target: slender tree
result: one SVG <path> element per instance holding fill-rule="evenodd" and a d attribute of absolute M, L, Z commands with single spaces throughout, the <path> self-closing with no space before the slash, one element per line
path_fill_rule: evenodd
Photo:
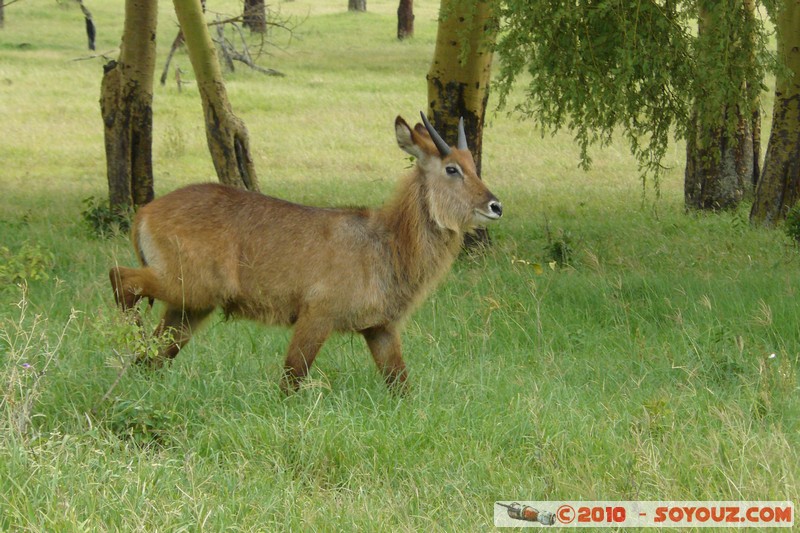
<path fill-rule="evenodd" d="M 496 32 L 496 21 L 493 10 L 494 0 L 442 0 L 441 3 L 434 56 L 427 77 L 428 99 L 428 115 L 436 130 L 452 144 L 457 136 L 459 119 L 464 119 L 467 142 L 474 159 L 479 177 L 482 169 L 482 145 L 485 114 L 491 79 L 491 69 Z M 465 246 L 469 249 L 479 243 L 487 244 L 490 239 L 486 228 L 479 228 L 476 233 L 467 235 Z"/>
<path fill-rule="evenodd" d="M 101 112 L 104 123 L 105 146 L 110 207 L 119 210 L 126 210 L 149 202 L 153 197 L 152 138 L 152 114 L 153 82 L 156 53 L 155 45 L 157 16 L 157 0 L 126 0 L 124 29 L 119 59 L 105 64 L 101 90 Z"/>
<path fill-rule="evenodd" d="M 400 41 L 414 36 L 414 23 L 413 0 L 400 0 L 397 12 L 398 20 L 397 33 L 397 37 Z"/>
<path fill-rule="evenodd" d="M 482 138 L 486 107 L 489 94 L 493 49 L 496 31 L 492 0 L 480 0 L 476 2 L 464 0 L 442 0 L 434 56 L 427 77 L 428 99 L 428 114 L 434 126 L 444 138 L 451 142 L 456 138 L 459 119 L 463 117 L 469 147 L 473 154 L 479 174 L 481 170 Z"/>
<path fill-rule="evenodd" d="M 89 50 L 95 50 L 96 27 L 95 27 L 92 15 L 88 8 L 84 5 L 83 0 L 75 0 L 77 1 L 84 16 L 85 20 L 85 27 L 87 36 L 88 46 Z"/>
<path fill-rule="evenodd" d="M 769 226 L 774 225 L 785 217 L 789 209 L 795 205 L 800 198 L 800 4 L 795 0 L 783 0 L 777 13 L 776 23 L 778 50 L 778 58 L 784 67 L 777 75 L 771 130 L 762 175 L 758 185 L 750 216 L 752 223 Z"/>
<path fill-rule="evenodd" d="M 174 38 L 166 59 L 160 80 L 160 85 L 165 86 L 167 77 L 168 76 L 169 68 L 172 58 L 177 50 L 183 45 L 184 39 L 182 31 L 179 29 L 175 38 Z"/>
<path fill-rule="evenodd" d="M 227 94 L 216 52 L 204 18 L 200 0 L 174 0 L 174 4 L 194 72 L 201 98 L 205 119 L 207 141 L 218 178 L 223 183 L 252 190 L 258 190 L 258 181 L 249 146 L 249 136 L 245 123 L 233 113 Z"/>

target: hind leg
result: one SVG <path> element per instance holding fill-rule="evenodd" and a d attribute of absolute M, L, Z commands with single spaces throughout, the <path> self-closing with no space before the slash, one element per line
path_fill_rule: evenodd
<path fill-rule="evenodd" d="M 146 355 L 140 355 L 138 362 L 144 362 L 154 368 L 160 368 L 166 361 L 175 357 L 183 346 L 190 340 L 194 332 L 198 330 L 202 323 L 211 313 L 214 309 L 196 310 L 189 310 L 172 307 L 167 307 L 161 320 L 154 333 L 155 338 L 160 339 L 163 344 L 159 351 L 157 356 L 148 359 Z"/>
<path fill-rule="evenodd" d="M 135 307 L 139 300 L 145 297 L 152 299 L 159 299 L 159 282 L 152 270 L 148 267 L 138 268 L 114 267 L 109 271 L 109 276 L 116 302 L 124 311 Z"/>

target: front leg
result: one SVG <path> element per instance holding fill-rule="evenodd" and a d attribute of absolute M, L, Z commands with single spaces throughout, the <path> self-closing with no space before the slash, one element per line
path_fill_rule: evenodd
<path fill-rule="evenodd" d="M 299 317 L 295 324 L 294 331 L 287 353 L 284 368 L 284 374 L 281 380 L 280 386 L 284 393 L 288 394 L 297 390 L 301 381 L 306 375 L 319 351 L 332 330 L 331 323 L 326 319 L 313 316 L 313 314 L 307 312 Z"/>
<path fill-rule="evenodd" d="M 364 337 L 372 354 L 374 361 L 382 373 L 387 384 L 392 390 L 407 391 L 406 383 L 407 373 L 401 352 L 401 343 L 399 334 L 393 325 L 387 325 L 370 328 L 362 331 Z"/>

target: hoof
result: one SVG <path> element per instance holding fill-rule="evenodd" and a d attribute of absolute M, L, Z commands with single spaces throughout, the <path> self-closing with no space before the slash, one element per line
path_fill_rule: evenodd
<path fill-rule="evenodd" d="M 284 395 L 288 397 L 299 390 L 301 379 L 291 374 L 287 373 L 282 377 L 280 381 L 279 386 Z"/>
<path fill-rule="evenodd" d="M 410 391 L 411 387 L 407 379 L 407 374 L 404 370 L 395 375 L 390 375 L 386 377 L 386 384 L 392 394 L 399 396 L 406 396 Z"/>

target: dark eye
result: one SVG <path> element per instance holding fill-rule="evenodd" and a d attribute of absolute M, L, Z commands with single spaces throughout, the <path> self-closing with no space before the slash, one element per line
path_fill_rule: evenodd
<path fill-rule="evenodd" d="M 459 176 L 461 173 L 458 167 L 452 165 L 448 165 L 445 170 L 446 170 L 447 175 L 452 176 Z"/>

